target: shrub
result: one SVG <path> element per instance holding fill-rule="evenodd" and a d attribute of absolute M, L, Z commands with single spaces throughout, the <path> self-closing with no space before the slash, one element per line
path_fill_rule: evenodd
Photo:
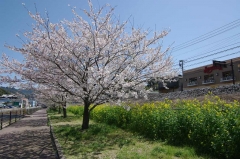
<path fill-rule="evenodd" d="M 203 153 L 207 153 L 219 158 L 237 158 L 240 154 L 239 150 L 240 148 L 240 111 L 239 102 L 228 103 L 220 99 L 216 96 L 213 97 L 207 96 L 204 101 L 190 100 L 184 100 L 173 102 L 169 100 L 165 100 L 164 102 L 149 103 L 132 105 L 130 111 L 126 110 L 124 106 L 115 106 L 103 105 L 95 108 L 91 115 L 93 120 L 113 125 L 130 130 L 130 131 L 137 132 L 151 139 L 160 139 L 176 145 L 190 145 L 194 147 L 199 151 Z"/>
<path fill-rule="evenodd" d="M 67 109 L 67 111 L 72 113 L 76 116 L 82 116 L 83 114 L 83 106 L 68 106 Z"/>

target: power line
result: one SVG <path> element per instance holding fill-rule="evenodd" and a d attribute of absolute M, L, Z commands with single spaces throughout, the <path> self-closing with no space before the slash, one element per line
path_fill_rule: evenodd
<path fill-rule="evenodd" d="M 240 19 L 239 19 L 237 20 L 236 20 L 221 27 L 209 32 L 198 37 L 181 44 L 176 46 L 176 47 L 173 48 L 173 52 L 175 52 L 183 49 L 187 47 L 189 47 L 193 45 L 201 42 L 205 40 L 209 39 L 225 32 L 235 28 L 239 26 L 240 24 Z"/>
<path fill-rule="evenodd" d="M 230 30 L 231 29 L 227 30 L 223 32 L 217 34 L 213 36 L 206 38 L 194 43 L 190 44 L 187 46 L 181 48 L 174 51 L 172 52 L 175 52 L 183 49 L 191 46 L 206 40 L 216 36 Z M 238 25 L 239 27 L 240 25 L 240 24 Z M 234 28 L 235 28 L 235 27 L 234 26 Z"/>
<path fill-rule="evenodd" d="M 240 20 L 240 19 L 238 19 L 221 27 L 213 30 L 200 36 L 188 41 L 178 45 L 174 47 L 176 49 L 180 47 L 183 47 L 185 45 L 190 45 L 187 43 L 191 43 L 198 40 L 202 38 L 202 37 L 205 38 L 205 36 L 208 36 L 212 34 L 217 34 L 213 32 L 219 32 L 219 30 L 222 31 L 220 30 L 228 29 L 228 27 L 232 27 L 232 25 L 237 25 L 238 27 Z M 237 24 L 234 24 L 235 23 Z M 231 26 L 228 26 L 229 25 Z"/>
<path fill-rule="evenodd" d="M 207 55 L 191 60 L 187 61 L 189 60 L 185 60 L 185 63 L 187 63 L 201 59 L 206 58 L 210 56 L 222 53 L 227 52 L 227 51 L 235 49 L 240 48 L 240 44 L 239 46 L 234 47 L 221 51 L 215 53 L 209 54 L 211 55 Z M 215 51 L 215 50 L 214 49 L 214 51 Z M 211 52 L 212 52 L 212 51 L 211 50 Z"/>
<path fill-rule="evenodd" d="M 225 48 L 226 48 L 233 45 L 240 43 L 240 42 L 238 42 L 236 43 L 222 47 L 217 49 L 206 52 L 201 53 L 187 59 L 184 61 L 188 61 L 190 59 L 195 58 L 204 54 L 207 54 L 212 52 L 215 51 Z"/>
<path fill-rule="evenodd" d="M 233 38 L 229 39 L 227 38 L 224 40 L 220 42 L 219 43 L 209 47 L 209 48 L 204 51 L 208 51 L 212 49 L 216 48 L 220 46 L 226 45 L 232 42 L 240 42 L 240 41 L 237 40 L 240 40 L 239 37 L 240 37 L 240 33 L 238 34 L 237 35 L 237 36 Z"/>
<path fill-rule="evenodd" d="M 189 58 L 185 60 L 184 61 L 183 59 L 184 63 L 188 63 L 199 60 L 205 58 L 215 55 L 229 51 L 235 49 L 240 48 L 240 45 L 238 46 L 227 49 L 220 51 L 207 55 L 206 54 L 210 53 L 217 50 L 228 47 L 229 46 L 230 46 L 240 43 L 240 42 L 236 43 L 235 43 L 221 48 L 207 52 L 201 53 L 202 54 L 200 55 L 205 54 L 206 55 L 198 58 L 195 57 L 201 56 L 199 55 L 195 56 Z M 174 64 L 173 67 L 180 65 L 178 64 Z M 194 58 L 196 59 L 191 60 L 189 60 L 193 58 Z"/>
<path fill-rule="evenodd" d="M 222 39 L 218 41 L 216 41 L 212 43 L 205 45 L 195 49 L 185 52 L 174 57 L 177 57 L 181 55 L 186 54 L 193 51 L 198 50 L 205 47 L 213 44 L 218 43 L 218 44 L 213 47 L 210 48 L 204 51 L 206 51 L 211 50 L 209 49 L 214 48 L 219 45 L 223 43 L 226 44 L 237 39 L 239 39 L 240 33 L 233 35 L 226 38 Z M 227 41 L 227 42 L 224 41 L 228 40 Z"/>
<path fill-rule="evenodd" d="M 239 53 L 240 53 L 240 51 L 236 52 L 223 56 L 218 57 L 204 61 L 203 61 L 189 65 L 185 66 L 185 68 L 188 67 L 192 66 L 206 62 L 220 58 L 226 57 L 232 55 Z"/>

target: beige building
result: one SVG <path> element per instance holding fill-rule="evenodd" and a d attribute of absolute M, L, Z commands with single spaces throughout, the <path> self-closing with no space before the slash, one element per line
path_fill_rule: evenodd
<path fill-rule="evenodd" d="M 233 69 L 232 71 L 231 60 L 226 60 L 225 62 L 227 63 L 222 63 L 218 61 L 216 61 L 215 65 L 209 65 L 196 68 L 184 71 L 183 72 L 183 78 L 180 79 L 180 86 L 182 85 L 184 89 L 188 89 L 196 87 L 213 87 L 221 85 L 230 84 L 234 82 L 236 83 L 240 83 L 240 57 L 232 59 L 233 65 Z M 234 79 L 233 81 L 233 77 L 234 75 Z"/>

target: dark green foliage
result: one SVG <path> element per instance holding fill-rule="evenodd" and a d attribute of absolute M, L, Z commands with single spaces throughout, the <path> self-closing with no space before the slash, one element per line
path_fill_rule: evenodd
<path fill-rule="evenodd" d="M 0 87 L 0 96 L 2 96 L 4 94 L 11 94 L 9 92 L 4 89 Z"/>

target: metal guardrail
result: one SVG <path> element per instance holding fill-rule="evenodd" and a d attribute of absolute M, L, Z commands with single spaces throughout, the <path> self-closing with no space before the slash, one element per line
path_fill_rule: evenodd
<path fill-rule="evenodd" d="M 27 108 L 29 109 L 23 108 L 19 108 L 17 109 L 10 109 L 6 110 L 4 109 L 0 111 L 1 114 L 0 115 L 1 120 L 0 123 L 0 130 L 7 126 L 11 125 L 12 123 L 16 122 L 22 118 L 24 118 L 25 115 L 29 115 L 40 109 L 41 108 Z"/>

